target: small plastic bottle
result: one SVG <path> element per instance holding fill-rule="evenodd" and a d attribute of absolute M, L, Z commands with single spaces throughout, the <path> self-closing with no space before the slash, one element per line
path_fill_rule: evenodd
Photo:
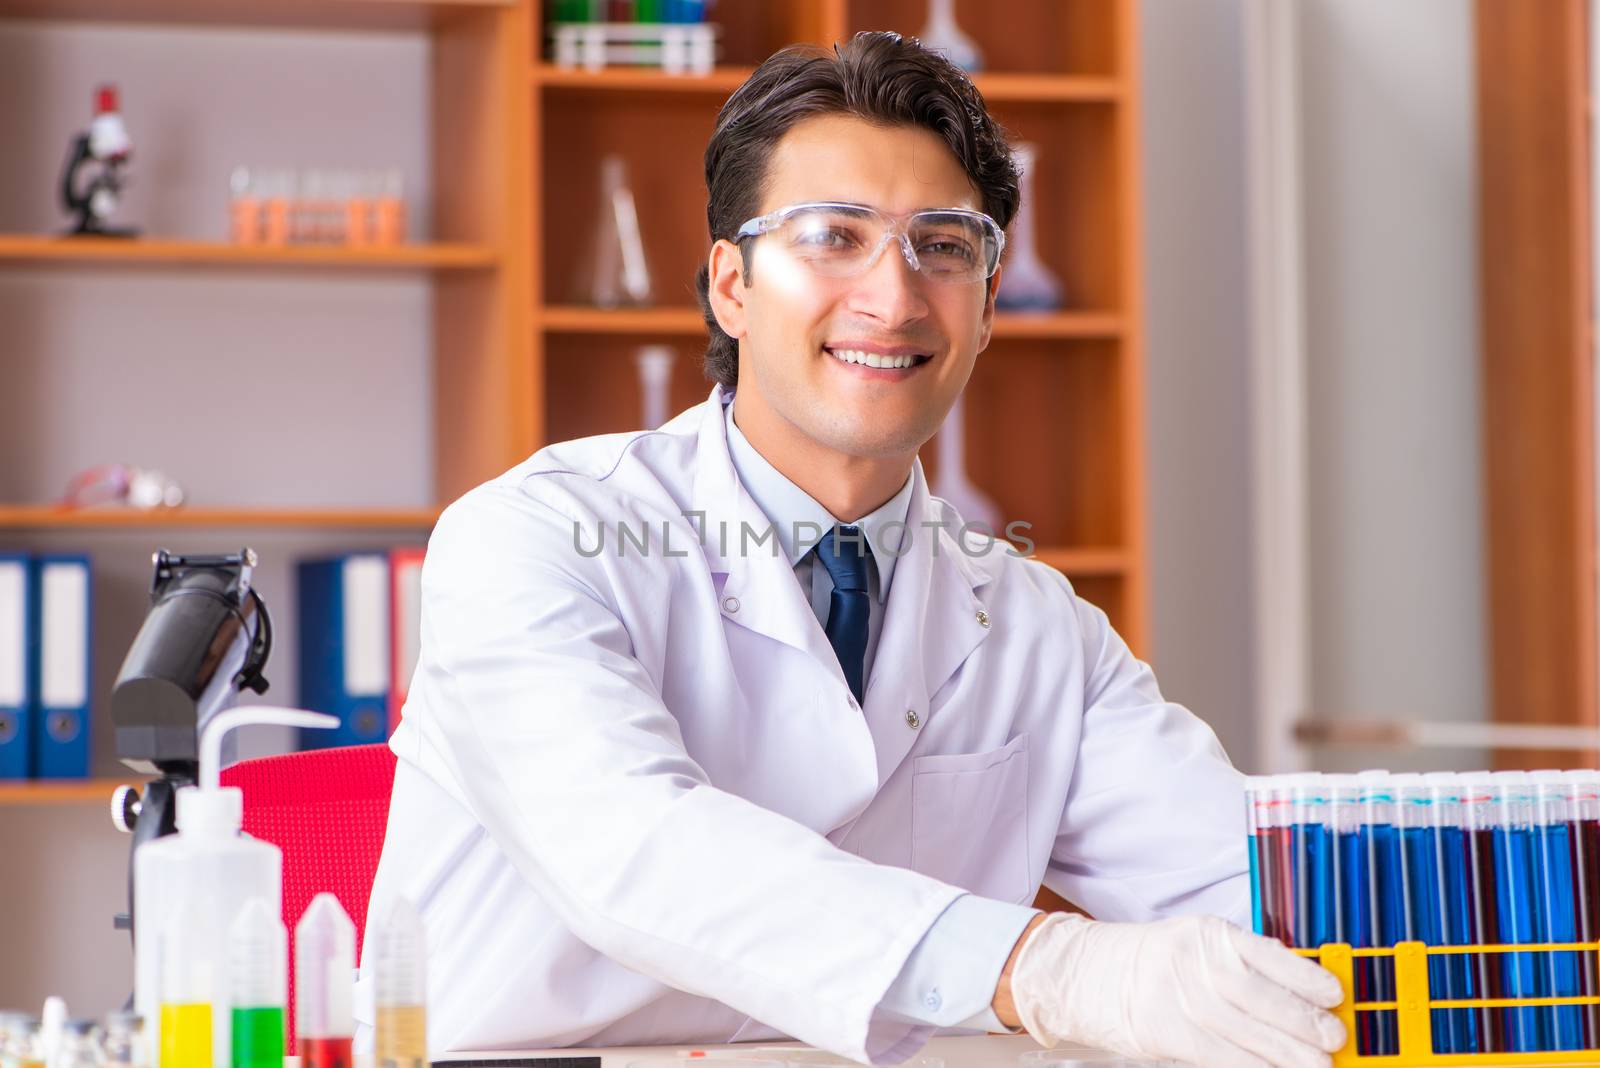
<path fill-rule="evenodd" d="M 147 1068 L 146 1051 L 142 1017 L 133 1012 L 117 1012 L 108 1015 L 105 1019 L 102 1042 L 102 1065 L 106 1068 Z"/>
<path fill-rule="evenodd" d="M 425 933 L 420 915 L 408 899 L 400 897 L 376 937 L 374 961 L 376 1011 L 375 1048 L 379 1068 L 427 1068 L 426 1015 Z"/>
<path fill-rule="evenodd" d="M 267 899 L 258 896 L 247 903 L 232 924 L 229 935 L 229 977 L 232 1068 L 281 1068 L 285 1052 L 285 969 L 287 941 L 284 925 Z"/>
<path fill-rule="evenodd" d="M 101 1068 L 101 1036 L 99 1027 L 93 1019 L 74 1019 L 65 1022 L 54 1060 L 50 1068 Z"/>
<path fill-rule="evenodd" d="M 296 1027 L 302 1068 L 350 1068 L 354 1025 L 352 1005 L 355 970 L 355 927 L 333 894 L 324 892 L 315 897 L 296 926 L 295 937 L 296 999 Z"/>
<path fill-rule="evenodd" d="M 6 1042 L 0 1052 L 7 1068 L 44 1068 L 45 1060 L 42 1039 L 42 1026 L 40 1017 L 24 1014 L 10 1016 Z"/>

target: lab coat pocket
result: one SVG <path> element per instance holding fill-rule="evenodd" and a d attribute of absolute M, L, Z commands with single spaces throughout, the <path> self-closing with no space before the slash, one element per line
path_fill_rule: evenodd
<path fill-rule="evenodd" d="M 998 750 L 977 754 L 931 755 L 914 758 L 912 788 L 912 869 L 986 897 L 1016 903 L 1031 901 L 1038 888 L 1031 877 L 1028 853 L 1028 735 L 1023 733 Z"/>

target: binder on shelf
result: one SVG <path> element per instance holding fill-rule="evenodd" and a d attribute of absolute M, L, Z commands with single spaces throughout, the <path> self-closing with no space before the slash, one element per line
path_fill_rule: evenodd
<path fill-rule="evenodd" d="M 0 554 L 0 781 L 27 779 L 32 775 L 30 692 L 32 652 L 31 643 L 32 627 L 30 622 L 32 573 L 30 557 L 20 554 Z"/>
<path fill-rule="evenodd" d="M 393 549 L 390 556 L 392 634 L 391 639 L 391 667 L 388 730 L 391 734 L 399 724 L 419 655 L 420 632 L 421 571 L 426 549 L 419 546 L 406 546 Z"/>
<path fill-rule="evenodd" d="M 84 779 L 90 774 L 90 695 L 92 599 L 90 559 L 80 554 L 37 555 L 32 562 L 32 629 L 34 636 L 32 719 L 33 768 L 36 779 Z"/>
<path fill-rule="evenodd" d="M 337 716 L 341 726 L 332 730 L 302 730 L 302 748 L 324 748 L 383 742 L 387 735 L 391 637 L 389 559 L 385 552 L 360 552 L 336 557 L 300 562 L 296 570 L 298 604 L 299 704 L 304 708 Z"/>

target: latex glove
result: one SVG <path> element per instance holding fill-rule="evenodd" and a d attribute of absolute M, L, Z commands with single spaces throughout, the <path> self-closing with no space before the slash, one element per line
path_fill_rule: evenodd
<path fill-rule="evenodd" d="M 1011 993 L 1025 1030 L 1047 1047 L 1066 1040 L 1142 1058 L 1178 1060 L 1210 1068 L 1325 1068 L 1346 1039 L 1345 1027 L 1327 1011 L 1343 999 L 1338 979 L 1317 964 L 1292 953 L 1279 942 L 1246 932 L 1218 918 L 1194 916 L 1149 923 L 1122 924 L 1097 922 L 1078 915 L 1052 914 L 1038 926 L 1019 952 L 1011 980 Z"/>

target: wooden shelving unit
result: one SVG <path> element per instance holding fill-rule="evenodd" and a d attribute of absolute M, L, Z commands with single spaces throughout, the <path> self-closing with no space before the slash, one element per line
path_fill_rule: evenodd
<path fill-rule="evenodd" d="M 1001 314 L 967 391 L 968 473 L 1009 516 L 1032 522 L 1037 557 L 1067 574 L 1081 593 L 1103 607 L 1136 651 L 1147 652 L 1140 269 L 1137 33 L 1135 0 L 1023 0 L 999 5 L 959 3 L 957 19 L 983 50 L 988 68 L 974 82 L 1012 135 L 1039 145 L 1038 244 L 1069 293 L 1065 308 L 1045 315 Z M 864 28 L 916 34 L 926 13 L 926 0 L 772 0 L 762 4 L 718 6 L 725 45 L 719 68 L 703 78 L 615 68 L 596 72 L 552 67 L 534 46 L 528 76 L 533 86 L 531 216 L 535 221 L 532 416 L 536 442 L 635 428 L 640 420 L 631 354 L 645 343 L 668 343 L 680 353 L 671 392 L 675 409 L 702 401 L 709 389 L 698 368 L 705 326 L 690 285 L 707 249 L 702 155 L 721 103 L 771 51 L 798 40 L 828 45 Z M 620 154 L 628 167 L 659 307 L 605 309 L 578 302 L 581 250 L 594 225 L 599 161 L 608 153 Z M 936 474 L 932 445 L 922 455 L 930 475 Z"/>
<path fill-rule="evenodd" d="M 99 804 L 109 807 L 113 792 L 121 785 L 142 786 L 145 780 L 132 776 L 123 779 L 54 780 L 39 780 L 27 782 L 0 782 L 0 807 L 72 804 L 76 805 Z"/>
<path fill-rule="evenodd" d="M 715 15 L 723 25 L 724 63 L 706 78 L 675 78 L 646 70 L 558 70 L 542 57 L 542 5 L 535 0 L 0 0 L 0 16 L 151 24 L 410 31 L 430 36 L 433 243 L 383 250 L 242 248 L 193 241 L 63 243 L 48 237 L 0 236 L 0 271 L 63 269 L 75 264 L 114 264 L 131 273 L 182 265 L 237 271 L 315 272 L 335 287 L 346 273 L 422 270 L 432 286 L 435 507 L 421 509 L 195 508 L 166 514 L 64 513 L 48 505 L 0 505 L 0 535 L 140 529 L 392 530 L 408 536 L 430 529 L 441 506 L 554 440 L 639 426 L 638 389 L 630 356 L 643 343 L 665 343 L 679 351 L 672 398 L 678 409 L 699 402 L 710 392 L 698 366 L 705 330 L 692 293 L 692 275 L 706 252 L 702 154 L 722 101 L 766 55 L 794 41 L 830 44 L 864 28 L 918 32 L 926 0 L 724 0 Z M 1037 559 L 1068 574 L 1081 594 L 1103 607 L 1137 652 L 1147 651 L 1136 0 L 1015 0 L 1005 5 L 962 2 L 957 18 L 985 52 L 989 67 L 976 82 L 1010 133 L 1040 145 L 1038 225 L 1040 252 L 1068 289 L 1065 308 L 1046 315 L 1002 314 L 967 391 L 968 473 L 1009 516 L 1032 522 Z M 606 310 L 579 303 L 582 251 L 593 234 L 600 158 L 620 152 L 629 167 L 659 307 Z M 108 795 L 113 782 L 4 787 L 0 804 L 72 803 Z M 931 444 L 923 462 L 936 475 Z"/>
<path fill-rule="evenodd" d="M 109 508 L 66 510 L 51 506 L 0 506 L 0 530 L 40 530 L 71 531 L 153 529 L 267 529 L 286 528 L 332 530 L 379 530 L 414 531 L 430 529 L 439 517 L 436 509 L 352 509 L 184 508 L 149 511 Z"/>
<path fill-rule="evenodd" d="M 0 235 L 0 264 L 87 263 L 99 264 L 268 267 L 309 267 L 371 269 L 488 270 L 496 266 L 499 256 L 494 247 L 459 243 L 407 244 L 384 248 L 360 248 L 336 246 L 245 246 L 226 243 L 168 239 L 70 238 L 34 235 Z"/>

